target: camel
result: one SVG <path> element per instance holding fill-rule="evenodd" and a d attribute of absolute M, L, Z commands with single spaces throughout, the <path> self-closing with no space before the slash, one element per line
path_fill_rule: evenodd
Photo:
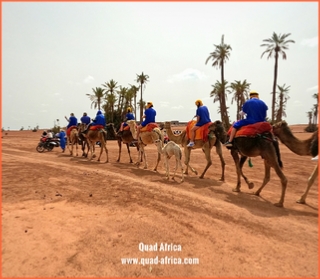
<path fill-rule="evenodd" d="M 221 142 L 225 142 L 226 136 L 225 130 L 224 130 L 222 122 L 217 120 L 208 127 L 209 131 L 209 136 L 207 141 L 200 140 L 195 140 L 195 146 L 192 148 L 186 147 L 190 140 L 188 139 L 186 129 L 176 136 L 172 131 L 170 122 L 165 122 L 164 127 L 170 140 L 176 143 L 181 145 L 184 149 L 185 159 L 184 163 L 186 166 L 184 173 L 188 175 L 188 167 L 197 175 L 197 171 L 192 168 L 189 164 L 190 161 L 191 149 L 202 148 L 205 155 L 207 161 L 207 165 L 202 173 L 199 178 L 203 178 L 205 174 L 208 169 L 212 164 L 211 155 L 211 150 L 214 145 L 217 153 L 220 159 L 222 171 L 222 175 L 221 176 L 220 181 L 224 181 L 225 166 L 225 162 L 223 157 L 222 152 Z"/>
<path fill-rule="evenodd" d="M 176 164 L 174 172 L 172 179 L 175 180 L 174 178 L 179 164 L 181 171 L 181 182 L 185 181 L 184 180 L 183 167 L 181 161 L 182 156 L 182 152 L 180 146 L 172 141 L 169 141 L 163 148 L 163 144 L 160 140 L 156 140 L 155 143 L 158 149 L 159 154 L 163 154 L 165 158 L 166 178 L 168 181 L 170 177 L 169 170 L 169 159 L 173 156 L 175 156 L 176 162 Z"/>
<path fill-rule="evenodd" d="M 75 125 L 74 128 L 71 129 L 69 137 L 67 134 L 67 145 L 70 152 L 70 155 L 73 156 L 73 148 L 75 144 L 76 150 L 76 156 L 78 156 L 78 133 L 77 128 Z M 71 149 L 70 147 L 71 144 Z"/>
<path fill-rule="evenodd" d="M 87 139 L 89 144 L 89 148 L 91 152 L 91 157 L 88 159 L 91 160 L 95 157 L 94 152 L 94 146 L 98 140 L 100 143 L 100 153 L 98 158 L 97 161 L 101 161 L 100 160 L 103 150 L 105 150 L 106 156 L 106 163 L 108 163 L 108 150 L 106 146 L 107 134 L 107 133 L 104 129 L 90 130 L 90 129 L 86 132 L 88 133 L 84 135 Z"/>
<path fill-rule="evenodd" d="M 240 176 L 242 176 L 250 189 L 254 188 L 254 184 L 248 180 L 248 178 L 243 174 L 242 169 L 244 164 L 248 157 L 254 157 L 261 156 L 264 160 L 265 170 L 265 174 L 263 182 L 261 186 L 258 190 L 253 193 L 258 196 L 259 196 L 262 190 L 270 180 L 270 168 L 272 167 L 280 178 L 282 187 L 281 196 L 279 202 L 274 204 L 275 206 L 279 207 L 283 207 L 283 206 L 287 184 L 287 180 L 286 176 L 282 173 L 282 164 L 280 156 L 279 143 L 274 138 L 271 132 L 271 126 L 270 131 L 264 132 L 256 136 L 242 136 L 234 138 L 232 147 L 226 147 L 230 150 L 236 166 L 237 176 L 237 185 L 232 191 L 236 192 L 240 192 L 241 184 L 241 180 Z"/>
<path fill-rule="evenodd" d="M 136 140 L 138 140 L 139 152 L 139 158 L 137 163 L 136 164 L 138 167 L 141 163 L 143 159 L 144 162 L 144 169 L 148 168 L 147 160 L 145 151 L 145 147 L 149 144 L 153 144 L 156 140 L 161 140 L 162 142 L 164 141 L 164 137 L 159 128 L 154 128 L 151 132 L 147 131 L 140 131 L 139 139 Z M 131 133 L 134 138 L 138 137 L 137 136 L 136 122 L 133 120 L 131 120 L 127 122 L 130 128 Z M 156 165 L 153 170 L 156 171 L 159 163 L 161 159 L 161 155 L 158 153 L 157 161 Z"/>
<path fill-rule="evenodd" d="M 118 141 L 119 153 L 118 157 L 117 162 L 120 162 L 121 153 L 122 147 L 122 143 L 126 144 L 130 160 L 130 163 L 134 163 L 133 162 L 130 152 L 130 145 L 134 140 L 134 139 L 130 130 L 124 130 L 120 136 L 117 134 L 113 123 L 110 123 L 106 125 L 108 133 L 110 133 L 113 138 L 114 136 L 117 140 Z M 139 148 L 137 144 L 136 149 L 137 147 L 137 151 L 139 151 Z"/>
<path fill-rule="evenodd" d="M 318 155 L 318 131 L 315 131 L 309 139 L 304 140 L 300 140 L 295 137 L 292 133 L 286 121 L 282 121 L 273 125 L 273 132 L 275 136 L 279 138 L 281 142 L 285 145 L 294 153 L 301 156 L 310 156 L 314 157 L 314 156 Z M 305 204 L 306 202 L 306 198 L 311 187 L 318 175 L 318 163 L 314 169 L 312 173 L 308 179 L 307 187 L 304 193 L 296 202 L 298 203 Z"/>

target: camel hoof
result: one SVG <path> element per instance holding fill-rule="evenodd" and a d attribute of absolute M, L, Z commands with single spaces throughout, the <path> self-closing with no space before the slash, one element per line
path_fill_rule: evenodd
<path fill-rule="evenodd" d="M 147 169 L 146 165 L 144 168 L 145 169 Z"/>
<path fill-rule="evenodd" d="M 283 203 L 275 203 L 274 206 L 279 207 L 283 207 Z"/>
<path fill-rule="evenodd" d="M 233 188 L 232 191 L 235 192 L 240 192 L 240 189 L 238 188 Z"/>
<path fill-rule="evenodd" d="M 260 192 L 257 191 L 253 193 L 254 195 L 259 196 L 260 196 Z"/>
<path fill-rule="evenodd" d="M 248 187 L 249 189 L 253 189 L 254 188 L 254 184 L 255 183 L 252 182 L 248 183 Z"/>
<path fill-rule="evenodd" d="M 301 199 L 300 199 L 295 202 L 301 204 L 306 204 L 305 200 Z"/>

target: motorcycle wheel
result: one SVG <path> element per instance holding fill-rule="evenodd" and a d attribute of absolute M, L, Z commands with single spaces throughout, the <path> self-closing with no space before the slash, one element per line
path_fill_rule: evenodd
<path fill-rule="evenodd" d="M 40 153 L 44 152 L 45 149 L 43 145 L 38 145 L 36 148 L 36 150 Z"/>

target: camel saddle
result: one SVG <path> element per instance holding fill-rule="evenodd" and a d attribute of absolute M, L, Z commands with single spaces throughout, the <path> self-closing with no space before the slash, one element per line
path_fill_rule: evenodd
<path fill-rule="evenodd" d="M 144 127 L 141 128 L 140 132 L 153 132 L 151 131 L 155 128 L 158 128 L 158 125 L 155 123 L 150 123 L 148 124 Z"/>
<path fill-rule="evenodd" d="M 198 129 L 196 131 L 195 136 L 195 140 L 201 140 L 205 142 L 208 140 L 208 135 L 209 131 L 208 128 L 212 123 L 213 122 L 208 122 L 210 123 L 205 124 Z M 189 140 L 191 137 L 191 131 L 192 127 L 196 124 L 196 120 L 192 120 L 188 122 L 186 129 L 186 133 Z"/>
<path fill-rule="evenodd" d="M 123 127 L 123 131 L 130 130 L 130 126 L 128 125 Z"/>
<path fill-rule="evenodd" d="M 94 126 L 90 126 L 89 130 L 95 131 L 98 130 L 104 129 L 104 126 L 102 125 L 96 125 Z"/>
<path fill-rule="evenodd" d="M 272 127 L 270 123 L 268 122 L 258 122 L 256 123 L 244 126 L 237 130 L 235 137 L 254 137 L 261 134 L 269 132 L 272 132 Z M 228 132 L 228 135 L 230 135 L 232 127 L 231 126 Z"/>
<path fill-rule="evenodd" d="M 77 126 L 74 125 L 70 127 L 67 129 L 67 136 L 70 136 L 71 130 L 76 129 L 77 129 Z"/>

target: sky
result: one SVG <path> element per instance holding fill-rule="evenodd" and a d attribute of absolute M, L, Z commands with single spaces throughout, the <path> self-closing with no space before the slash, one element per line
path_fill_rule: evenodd
<path fill-rule="evenodd" d="M 251 84 L 250 90 L 258 91 L 262 100 L 269 106 L 268 117 L 271 117 L 271 103 L 274 69 L 274 58 L 268 59 L 266 55 L 260 58 L 266 48 L 261 46 L 264 39 L 271 38 L 273 32 L 280 34 L 291 34 L 288 39 L 294 40 L 286 51 L 287 60 L 279 59 L 278 74 L 278 85 L 290 87 L 285 120 L 291 125 L 308 123 L 307 111 L 311 111 L 316 101 L 313 97 L 318 91 L 318 2 L 41 2 L 2 2 L 2 127 L 6 130 L 28 129 L 29 127 L 52 128 L 58 118 L 60 126 L 67 126 L 67 121 L 63 118 L 73 112 L 79 120 L 84 111 L 93 118 L 96 114 L 87 95 L 93 93 L 93 89 L 113 79 L 121 86 L 138 85 L 135 80 L 142 72 L 150 77 L 142 94 L 145 101 L 152 101 L 157 112 L 156 121 L 190 121 L 196 112 L 195 100 L 200 99 L 208 107 L 212 122 L 221 118 L 218 112 L 218 102 L 214 103 L 210 94 L 216 81 L 220 80 L 220 69 L 212 66 L 212 60 L 205 64 L 206 60 L 220 43 L 223 34 L 225 43 L 231 46 L 230 56 L 225 65 L 225 78 L 228 83 L 245 80 Z M 231 122 L 237 120 L 235 103 L 231 104 L 232 95 L 227 95 L 227 102 Z"/>

